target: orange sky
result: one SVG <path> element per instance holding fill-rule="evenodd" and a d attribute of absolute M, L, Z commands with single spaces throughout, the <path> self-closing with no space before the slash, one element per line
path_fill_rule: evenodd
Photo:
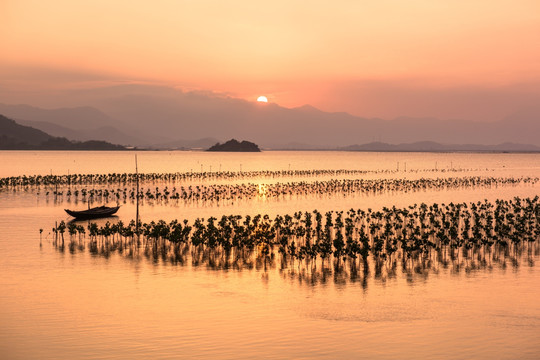
<path fill-rule="evenodd" d="M 386 109 L 393 101 L 378 99 L 374 94 L 384 97 L 388 89 L 401 89 L 401 93 L 458 91 L 489 92 L 523 83 L 536 84 L 540 81 L 540 0 L 416 0 L 268 1 L 172 0 L 144 1 L 0 0 L 0 85 L 5 89 L 31 89 L 64 86 L 93 86 L 114 81 L 141 81 L 177 86 L 184 89 L 205 89 L 251 99 L 263 94 L 273 101 L 285 106 L 298 106 L 308 103 L 326 110 L 343 111 L 369 116 L 397 116 Z M 429 111 L 402 104 L 401 115 L 429 115 Z M 452 116 L 445 112 L 434 116 Z"/>

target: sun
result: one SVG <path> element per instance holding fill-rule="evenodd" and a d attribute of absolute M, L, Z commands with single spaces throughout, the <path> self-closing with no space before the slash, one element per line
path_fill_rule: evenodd
<path fill-rule="evenodd" d="M 257 98 L 257 102 L 262 102 L 267 103 L 268 101 L 267 97 L 265 96 L 260 96 Z"/>

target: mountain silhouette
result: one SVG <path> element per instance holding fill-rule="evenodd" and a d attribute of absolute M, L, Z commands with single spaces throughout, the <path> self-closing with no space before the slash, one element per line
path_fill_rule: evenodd
<path fill-rule="evenodd" d="M 309 105 L 293 108 L 287 108 L 271 103 L 258 103 L 206 92 L 185 92 L 165 87 L 141 85 L 123 85 L 112 87 L 67 92 L 63 98 L 66 107 L 75 106 L 71 111 L 63 110 L 59 112 L 63 115 L 74 113 L 78 119 L 85 118 L 88 123 L 92 122 L 94 130 L 100 127 L 110 126 L 131 137 L 130 142 L 138 141 L 135 145 L 179 144 L 206 138 L 221 140 L 233 138 L 247 138 L 265 148 L 286 148 L 293 143 L 296 148 L 334 148 L 377 141 L 396 144 L 417 142 L 426 140 L 446 144 L 474 144 L 491 145 L 507 142 L 540 145 L 540 107 L 518 111 L 513 114 L 501 114 L 501 118 L 490 122 L 479 122 L 456 119 L 448 119 L 399 117 L 391 120 L 358 117 L 342 112 L 331 113 L 319 110 Z M 5 113 L 17 119 L 53 122 L 51 117 L 32 113 L 31 119 L 21 112 L 16 115 Z M 80 121 L 76 121 L 77 128 L 66 119 L 53 123 L 72 129 L 81 130 Z"/>
<path fill-rule="evenodd" d="M 5 150 L 125 150 L 124 146 L 116 145 L 102 141 L 97 141 L 93 140 L 82 142 L 73 142 L 61 137 L 54 137 L 40 130 L 18 124 L 17 122 L 0 114 L 0 149 Z"/>

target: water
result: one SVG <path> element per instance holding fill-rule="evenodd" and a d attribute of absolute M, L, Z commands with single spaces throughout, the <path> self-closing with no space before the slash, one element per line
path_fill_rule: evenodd
<path fill-rule="evenodd" d="M 458 267 L 436 264 L 427 271 L 397 271 L 378 277 L 373 273 L 356 277 L 348 271 L 338 273 L 329 268 L 310 277 L 302 268 L 256 263 L 249 269 L 213 269 L 205 265 L 195 266 L 189 262 L 172 264 L 164 260 L 123 254 L 95 255 L 87 251 L 58 251 L 53 245 L 50 230 L 55 222 L 67 218 L 62 208 L 85 207 L 86 203 L 48 197 L 41 193 L 0 191 L 0 349 L 3 358 L 73 359 L 153 357 L 160 358 L 521 358 L 534 359 L 540 357 L 540 321 L 538 252 L 515 266 L 509 261 L 483 267 L 465 263 Z M 400 172 L 357 176 L 363 178 L 389 177 L 406 178 L 462 176 L 540 176 L 540 156 L 527 154 L 412 154 L 313 152 L 267 152 L 259 154 L 212 154 L 201 152 L 139 152 L 139 171 L 151 172 L 202 171 L 219 171 L 248 171 L 302 169 L 336 169 L 395 170 L 399 161 Z M 538 183 L 526 185 L 371 195 L 351 195 L 299 196 L 280 199 L 255 199 L 226 203 L 144 203 L 140 210 L 143 221 L 256 213 L 281 214 L 303 211 L 409 205 L 415 203 L 475 201 L 538 195 L 540 187 Z M 133 153 L 107 152 L 1 152 L 0 157 L 0 176 L 31 174 L 98 173 L 134 171 Z M 129 201 L 122 206 L 117 218 L 127 221 L 135 217 L 135 207 Z M 256 182 L 298 181 L 293 178 L 275 179 L 257 178 Z M 455 173 L 421 171 L 435 169 L 463 169 Z M 39 228 L 44 229 L 41 247 Z"/>
<path fill-rule="evenodd" d="M 436 167 L 440 169 L 490 169 L 504 173 L 538 171 L 540 167 L 539 154 L 482 154 L 460 153 L 374 153 L 301 151 L 293 152 L 272 151 L 259 153 L 221 153 L 217 155 L 210 152 L 148 151 L 149 152 L 138 152 L 138 167 L 144 172 L 202 171 L 209 171 L 211 166 L 213 171 L 238 171 L 279 170 L 344 169 L 379 170 L 395 170 L 399 166 L 401 170 L 432 169 Z M 3 151 L 0 156 L 2 163 L 0 170 L 0 177 L 22 175 L 38 174 L 97 173 L 134 172 L 134 159 L 133 152 L 96 152 L 76 151 L 72 152 L 58 151 Z"/>

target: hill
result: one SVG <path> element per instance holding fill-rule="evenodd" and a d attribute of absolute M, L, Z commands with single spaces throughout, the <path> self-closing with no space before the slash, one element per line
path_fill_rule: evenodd
<path fill-rule="evenodd" d="M 0 114 L 0 150 L 125 150 L 125 147 L 101 141 L 72 142 L 65 138 L 54 137 L 40 130 L 18 124 L 13 120 Z"/>
<path fill-rule="evenodd" d="M 250 140 L 266 148 L 279 148 L 290 143 L 301 143 L 311 147 L 337 147 L 352 144 L 361 144 L 379 140 L 389 143 L 408 143 L 428 140 L 441 143 L 497 144 L 506 142 L 525 143 L 540 145 L 540 108 L 513 114 L 501 114 L 501 118 L 489 123 L 455 119 L 417 118 L 403 117 L 390 120 L 358 117 L 345 113 L 325 112 L 310 106 L 287 108 L 271 103 L 260 103 L 204 92 L 184 92 L 165 88 L 140 85 L 131 85 L 108 89 L 94 89 L 87 101 L 93 101 L 92 105 L 114 118 L 137 127 L 141 133 L 165 137 L 179 136 L 183 139 L 198 139 L 209 137 L 220 139 L 242 138 Z"/>
<path fill-rule="evenodd" d="M 208 149 L 207 151 L 224 152 L 259 152 L 261 151 L 258 146 L 254 143 L 247 141 L 238 142 L 237 140 L 232 139 L 222 144 L 218 143 Z"/>
<path fill-rule="evenodd" d="M 427 140 L 439 143 L 493 145 L 507 142 L 540 145 L 540 106 L 526 109 L 518 109 L 512 114 L 504 114 L 490 122 L 482 122 L 454 119 L 421 118 L 401 117 L 389 120 L 360 117 L 341 112 L 325 112 L 310 106 L 287 108 L 271 103 L 258 103 L 207 92 L 186 92 L 166 87 L 133 84 L 66 92 L 60 99 L 62 106 L 72 106 L 79 112 L 96 115 L 93 129 L 107 125 L 137 134 L 138 142 L 131 144 L 143 146 L 171 144 L 175 147 L 187 147 L 188 142 L 208 138 L 222 139 L 247 138 L 267 149 L 286 148 L 293 145 L 297 149 L 334 148 L 354 144 L 363 144 L 375 141 L 396 144 L 421 142 Z M 18 113 L 11 118 L 39 121 L 52 121 L 48 114 Z M 106 116 L 107 120 L 93 111 L 89 107 Z M 56 123 L 69 128 L 68 122 Z M 36 116 L 31 119 L 22 118 L 29 115 Z"/>
<path fill-rule="evenodd" d="M 145 143 L 141 136 L 135 132 L 131 131 L 126 132 L 118 129 L 121 128 L 128 128 L 125 124 L 112 118 L 101 111 L 95 108 L 88 106 L 82 106 L 70 108 L 44 109 L 27 105 L 14 105 L 0 104 L 0 113 L 12 119 L 16 120 L 19 124 L 29 126 L 43 131 L 50 135 L 58 137 L 65 137 L 76 141 L 99 140 L 126 145 L 140 145 Z"/>

